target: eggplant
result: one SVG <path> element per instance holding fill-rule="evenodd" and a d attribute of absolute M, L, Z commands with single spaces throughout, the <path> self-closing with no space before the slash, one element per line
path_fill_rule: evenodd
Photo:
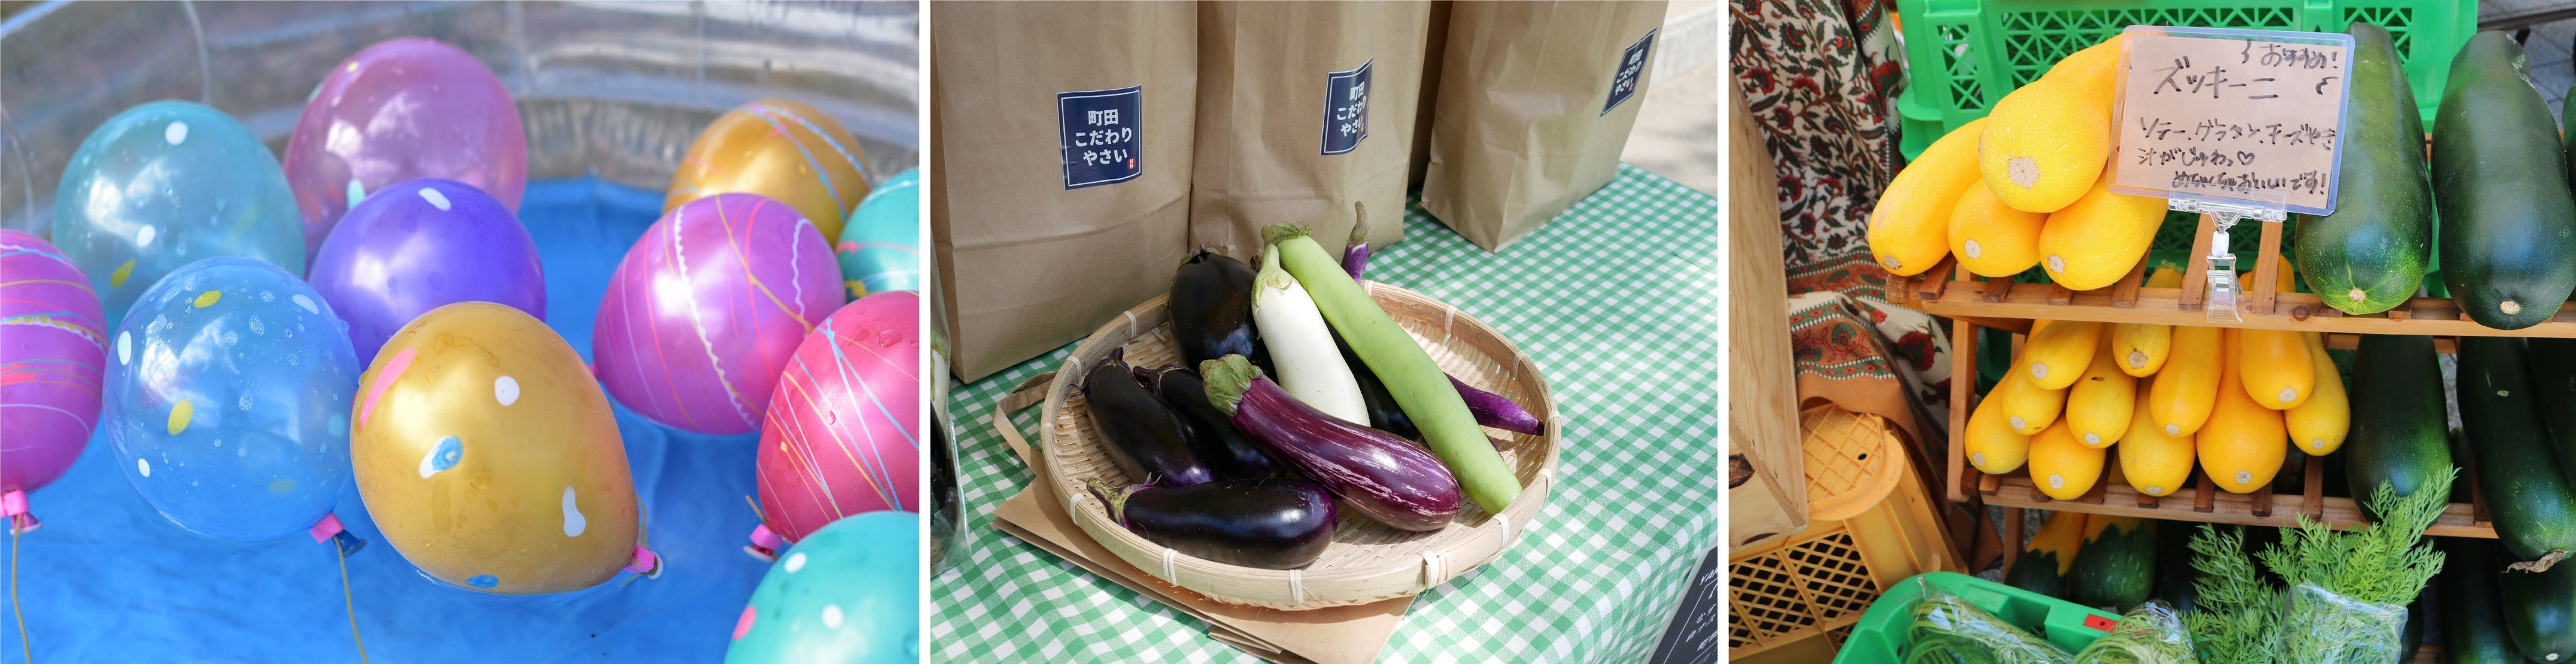
<path fill-rule="evenodd" d="M 1239 431 L 1206 399 L 1203 381 L 1195 372 L 1175 363 L 1152 370 L 1137 368 L 1135 372 L 1148 389 L 1158 395 L 1179 417 L 1184 438 L 1198 457 L 1222 480 L 1259 478 L 1279 475 L 1281 468 L 1262 448 Z"/>
<path fill-rule="evenodd" d="M 1193 453 L 1181 430 L 1181 419 L 1140 384 L 1123 361 L 1123 348 L 1114 350 L 1088 373 L 1082 387 L 1094 426 L 1103 438 L 1108 458 L 1131 478 L 1149 485 L 1175 487 L 1214 481 L 1214 472 Z"/>
<path fill-rule="evenodd" d="M 1340 352 L 1359 386 L 1370 421 L 1368 426 L 1408 439 L 1420 439 L 1420 433 L 1385 386 L 1341 337 L 1336 330 L 1333 335 Z"/>
<path fill-rule="evenodd" d="M 1272 478 L 1222 480 L 1181 487 L 1132 486 L 1121 489 L 1094 481 L 1091 489 L 1103 498 L 1114 521 L 1141 537 L 1187 555 L 1216 562 L 1267 569 L 1293 569 L 1315 562 L 1330 545 L 1338 517 L 1337 503 L 1323 487 L 1307 480 Z"/>
<path fill-rule="evenodd" d="M 1368 241 L 1368 224 L 1363 203 L 1354 201 L 1355 223 L 1341 260 L 1342 265 L 1354 281 L 1361 280 L 1370 252 Z"/>
<path fill-rule="evenodd" d="M 1457 478 L 1438 457 L 1391 434 L 1335 418 L 1296 401 L 1238 354 L 1201 364 L 1209 399 L 1240 430 L 1265 446 L 1280 459 L 1334 493 L 1348 508 L 1391 527 L 1412 532 L 1443 529 L 1462 508 L 1463 498 Z"/>
<path fill-rule="evenodd" d="M 1267 367 L 1267 352 L 1261 347 L 1250 305 L 1256 271 L 1246 263 L 1202 247 L 1178 267 L 1167 302 L 1173 340 L 1188 367 L 1229 354 L 1244 354 Z"/>
<path fill-rule="evenodd" d="M 1452 385 L 1459 393 L 1480 425 L 1494 427 L 1525 434 L 1537 435 L 1543 432 L 1543 424 L 1531 413 L 1517 404 L 1497 394 L 1476 388 L 1452 376 L 1447 376 Z"/>

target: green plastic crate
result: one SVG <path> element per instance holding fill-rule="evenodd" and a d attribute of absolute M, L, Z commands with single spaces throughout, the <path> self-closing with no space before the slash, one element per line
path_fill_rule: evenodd
<path fill-rule="evenodd" d="M 1910 82 L 1897 101 L 1902 123 L 1902 151 L 1910 160 L 1946 131 L 1984 116 L 1988 108 L 2009 92 L 2043 75 L 2058 59 L 2112 36 L 2131 25 L 2151 25 L 2340 32 L 2357 20 L 2388 28 L 2429 129 L 2454 54 L 2476 32 L 2476 0 L 1898 0 Z"/>
<path fill-rule="evenodd" d="M 1957 595 L 2003 619 L 2040 636 L 2072 654 L 2106 634 L 2119 619 L 2119 615 L 2103 612 L 2006 585 L 1952 572 L 1929 572 L 1898 582 L 1868 608 L 1845 641 L 1833 664 L 1896 664 L 1903 661 L 1900 656 L 1923 583 Z"/>

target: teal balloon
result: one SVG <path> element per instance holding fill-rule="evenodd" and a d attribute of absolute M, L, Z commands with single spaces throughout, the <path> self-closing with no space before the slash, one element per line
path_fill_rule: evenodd
<path fill-rule="evenodd" d="M 758 585 L 737 623 L 725 661 L 730 664 L 784 662 L 831 662 L 857 664 L 920 662 L 919 617 L 921 514 L 881 510 L 847 517 L 822 527 L 782 553 Z"/>
<path fill-rule="evenodd" d="M 102 301 L 106 323 L 116 325 L 143 292 L 180 267 L 204 259 L 239 255 L 268 262 L 299 279 L 305 274 L 305 251 L 301 216 L 279 163 L 257 136 L 239 122 L 212 107 L 185 101 L 155 101 L 128 108 L 103 123 L 83 141 L 66 166 L 53 202 L 53 241 L 89 279 Z"/>
<path fill-rule="evenodd" d="M 920 290 L 921 279 L 919 255 L 920 219 L 920 177 L 917 169 L 909 169 L 881 183 L 864 198 L 843 227 L 835 251 L 849 296 L 854 299 L 871 293 L 899 290 Z"/>

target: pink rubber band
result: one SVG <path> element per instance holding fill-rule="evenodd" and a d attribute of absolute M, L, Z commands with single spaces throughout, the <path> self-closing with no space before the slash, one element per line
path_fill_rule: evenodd
<path fill-rule="evenodd" d="M 29 513 L 28 501 L 24 490 L 13 489 L 0 494 L 0 516 L 14 517 Z"/>
<path fill-rule="evenodd" d="M 649 574 L 655 572 L 659 566 L 658 555 L 640 545 L 635 547 L 629 565 L 624 568 L 627 572 L 642 574 Z"/>
<path fill-rule="evenodd" d="M 343 526 L 334 514 L 327 514 L 308 530 L 308 534 L 318 543 L 324 543 L 329 541 L 344 530 Z"/>
<path fill-rule="evenodd" d="M 780 535 L 768 528 L 762 523 L 750 534 L 750 540 L 757 546 L 766 550 L 774 551 L 784 548 L 786 543 Z"/>

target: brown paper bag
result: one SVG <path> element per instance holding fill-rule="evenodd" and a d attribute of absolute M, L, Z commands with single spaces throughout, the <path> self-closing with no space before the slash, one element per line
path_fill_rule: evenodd
<path fill-rule="evenodd" d="M 1422 195 L 1425 211 L 1478 245 L 1494 252 L 1527 234 L 1614 178 L 1618 159 L 1644 97 L 1657 29 L 1665 12 L 1665 2 L 1459 2 L 1453 6 L 1434 111 L 1431 152 Z"/>
<path fill-rule="evenodd" d="M 1407 170 L 1429 13 L 1427 1 L 1403 2 L 1201 2 L 1198 20 L 1200 49 L 1195 174 L 1191 204 L 1191 242 L 1248 261 L 1262 248 L 1261 227 L 1278 223 L 1307 223 L 1328 250 L 1338 252 L 1351 233 L 1355 200 L 1367 204 L 1373 248 L 1401 239 Z"/>
<path fill-rule="evenodd" d="M 940 2 L 932 4 L 932 236 L 955 374 L 974 380 L 1079 338 L 1127 308 L 1165 291 L 1186 250 L 1196 102 L 1196 5 L 1189 3 L 1039 3 Z"/>
<path fill-rule="evenodd" d="M 1407 188 L 1417 188 L 1422 185 L 1427 171 L 1434 105 L 1437 94 L 1453 0 L 1432 0 L 1427 33 L 1424 48 L 1423 72 L 1415 117 L 1411 155 L 1408 161 Z"/>

